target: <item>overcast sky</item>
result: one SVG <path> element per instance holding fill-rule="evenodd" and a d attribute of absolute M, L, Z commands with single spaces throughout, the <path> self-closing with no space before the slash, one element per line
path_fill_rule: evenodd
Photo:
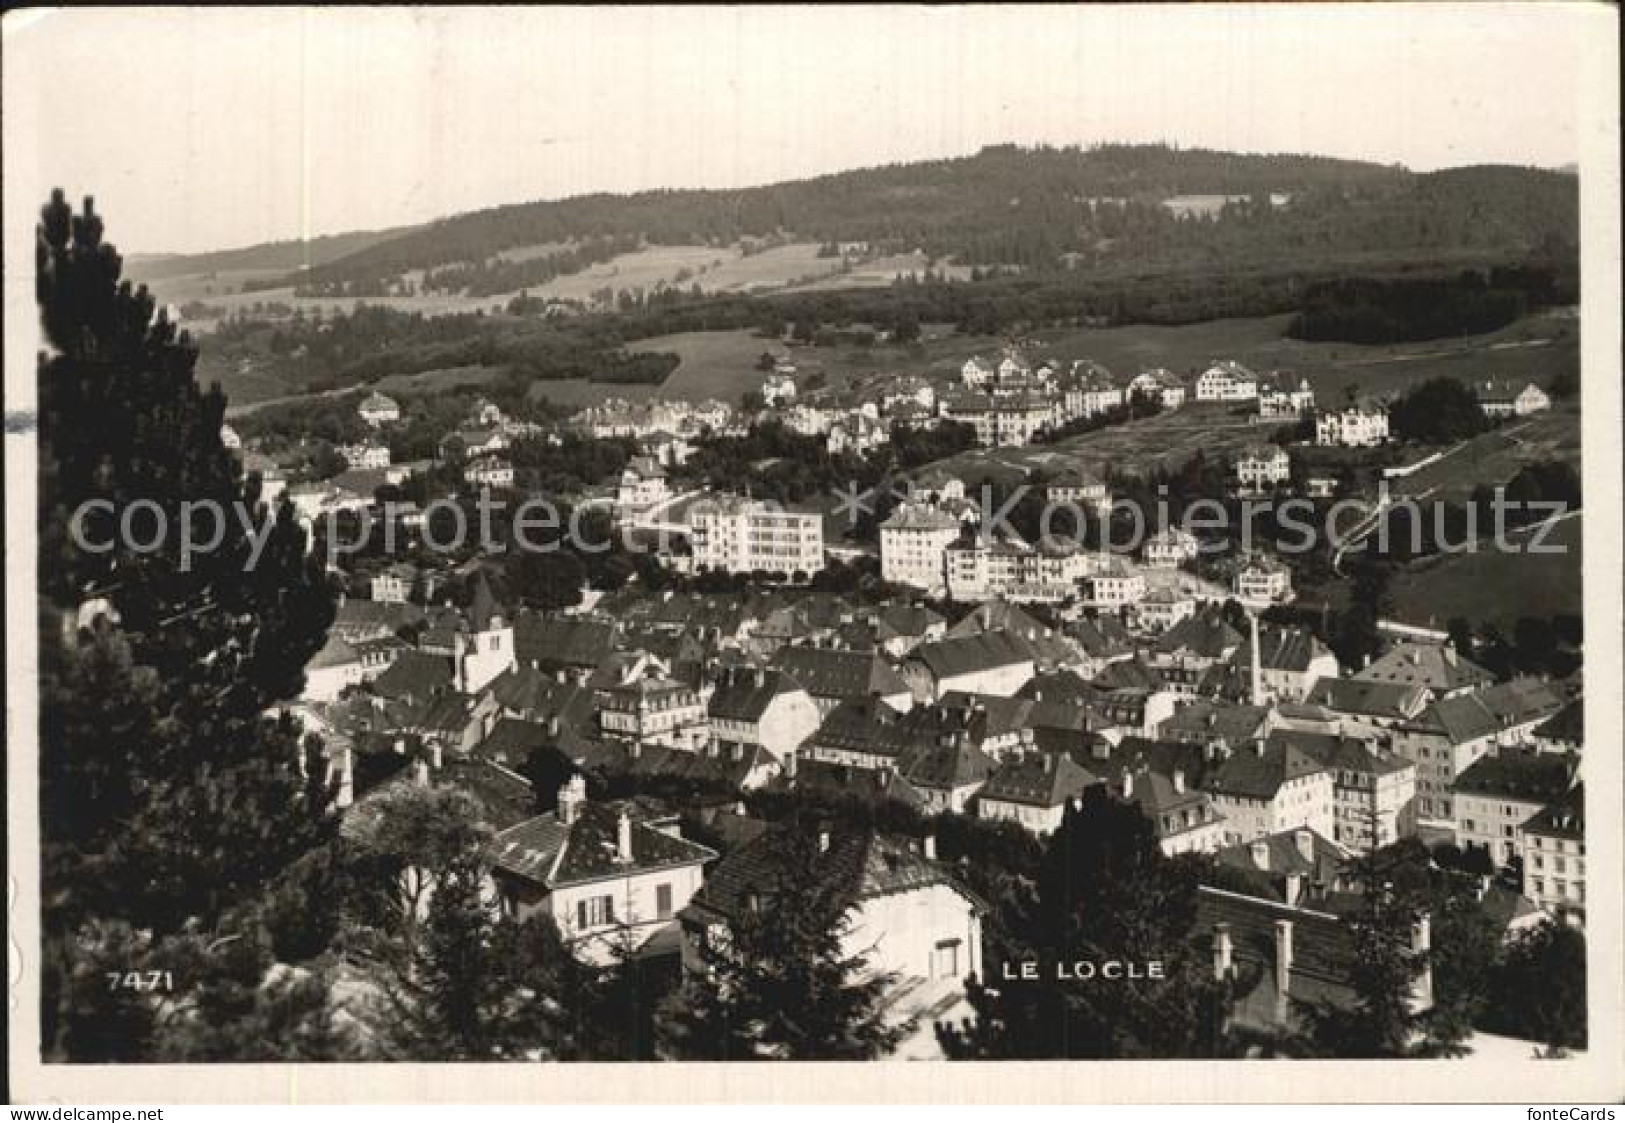
<path fill-rule="evenodd" d="M 1557 166 L 1578 160 L 1577 104 L 1582 35 L 1614 34 L 1603 8 L 1481 6 L 1054 8 L 416 10 L 402 9 L 35 11 L 8 14 L 4 60 L 8 222 L 30 217 L 50 185 L 94 196 L 124 252 L 223 248 L 291 237 L 404 224 L 498 203 L 665 186 L 743 186 L 893 161 L 971 153 L 989 142 L 1157 141 L 1239 150 L 1313 152 L 1401 163 L 1419 170 L 1485 161 Z"/>

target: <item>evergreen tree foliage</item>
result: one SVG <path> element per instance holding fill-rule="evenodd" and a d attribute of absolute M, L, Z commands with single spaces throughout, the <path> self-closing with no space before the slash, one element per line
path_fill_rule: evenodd
<path fill-rule="evenodd" d="M 962 1026 L 938 1026 L 938 1037 L 950 1057 L 968 1059 L 1140 1058 L 1224 1056 L 1232 1047 L 1221 1029 L 1230 1000 L 1227 988 L 1213 978 L 1207 952 L 1194 937 L 1199 864 L 1187 858 L 1167 859 L 1161 852 L 1151 824 L 1136 807 L 1094 787 L 1071 809 L 1049 843 L 1033 891 L 1016 918 L 1001 925 L 1015 937 L 1007 961 L 1038 963 L 1039 979 L 1002 979 L 1002 963 L 987 957 L 988 979 L 974 980 L 967 991 L 976 1016 Z M 1112 960 L 1134 963 L 1161 961 L 1164 977 L 1111 984 L 1056 980 L 1056 965 Z"/>
<path fill-rule="evenodd" d="M 47 1056 L 79 1058 L 103 1051 L 89 1040 L 77 965 L 107 932 L 127 931 L 126 950 L 197 925 L 211 928 L 229 905 L 254 899 L 291 861 L 332 837 L 325 764 L 275 706 L 299 693 L 305 662 L 323 643 L 333 600 L 289 505 L 266 511 L 257 479 L 246 479 L 219 439 L 225 398 L 194 380 L 195 349 L 142 290 L 120 281 L 121 262 L 90 202 L 75 216 L 58 191 L 44 208 L 37 236 L 37 296 L 48 350 L 39 359 L 40 795 L 45 983 L 44 1038 Z M 192 542 L 216 545 L 188 552 L 181 543 L 185 504 L 216 503 L 221 520 L 192 508 Z M 108 505 L 79 520 L 84 504 L 98 499 Z M 160 513 L 170 533 L 151 547 Z M 263 535 L 258 556 L 244 517 Z"/>
<path fill-rule="evenodd" d="M 881 1001 L 893 978 L 870 968 L 866 951 L 847 949 L 845 939 L 851 927 L 850 905 L 838 880 L 827 875 L 817 835 L 805 825 L 792 824 L 761 839 L 766 879 L 743 914 L 709 931 L 699 944 L 700 970 L 693 972 L 668 1004 L 663 1022 L 665 1050 L 677 1058 L 696 1060 L 865 1060 L 882 1056 L 896 1044 L 899 1032 L 885 1021 Z"/>

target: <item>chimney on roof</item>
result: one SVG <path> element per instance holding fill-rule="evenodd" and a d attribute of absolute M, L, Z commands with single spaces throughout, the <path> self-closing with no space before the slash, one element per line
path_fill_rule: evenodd
<path fill-rule="evenodd" d="M 393 743 L 393 749 L 396 754 L 404 755 L 406 751 L 406 746 L 404 738 L 396 737 Z"/>
<path fill-rule="evenodd" d="M 1129 769 L 1125 768 L 1122 774 L 1122 794 L 1125 799 L 1131 799 L 1133 795 L 1134 785 L 1134 778 L 1132 773 Z"/>
<path fill-rule="evenodd" d="M 1290 991 L 1290 974 L 1293 964 L 1293 924 L 1291 920 L 1279 919 L 1274 922 L 1275 946 L 1275 983 L 1278 1002 L 1284 1002 Z"/>
<path fill-rule="evenodd" d="M 831 841 L 830 832 L 827 828 L 822 828 L 819 833 L 818 840 L 819 853 L 827 853 L 829 849 Z"/>
<path fill-rule="evenodd" d="M 1265 755 L 1266 747 L 1266 741 L 1264 736 L 1261 735 L 1254 738 L 1253 746 L 1256 755 L 1261 758 Z"/>
<path fill-rule="evenodd" d="M 557 794 L 557 816 L 560 822 L 569 826 L 578 820 L 582 806 L 586 800 L 586 791 L 584 777 L 578 772 L 562 785 Z"/>
<path fill-rule="evenodd" d="M 430 784 L 430 767 L 428 761 L 420 756 L 413 761 L 413 778 L 415 786 L 427 788 Z"/>
<path fill-rule="evenodd" d="M 430 741 L 431 759 L 431 763 L 433 770 L 439 771 L 444 765 L 442 744 L 437 738 Z"/>
<path fill-rule="evenodd" d="M 617 824 L 617 838 L 616 861 L 627 865 L 633 862 L 632 829 L 631 821 L 626 811 L 622 810 L 618 815 Z"/>
<path fill-rule="evenodd" d="M 1229 976 L 1233 969 L 1233 946 L 1229 923 L 1219 922 L 1214 925 L 1213 934 L 1213 962 L 1215 979 L 1223 979 Z"/>
<path fill-rule="evenodd" d="M 937 856 L 936 839 L 934 834 L 927 834 L 923 840 L 923 854 L 926 859 L 930 861 L 937 861 Z"/>
<path fill-rule="evenodd" d="M 1269 846 L 1266 839 L 1257 839 L 1252 842 L 1250 846 L 1251 857 L 1254 864 L 1261 870 L 1266 870 L 1270 869 Z"/>
<path fill-rule="evenodd" d="M 1053 774 L 1055 770 L 1055 759 L 1053 755 L 1048 753 L 1041 753 L 1040 757 L 1042 764 L 1044 774 L 1049 775 Z"/>
<path fill-rule="evenodd" d="M 1175 769 L 1172 774 L 1172 781 L 1175 792 L 1182 794 L 1186 791 L 1186 785 L 1185 774 L 1183 769 Z"/>

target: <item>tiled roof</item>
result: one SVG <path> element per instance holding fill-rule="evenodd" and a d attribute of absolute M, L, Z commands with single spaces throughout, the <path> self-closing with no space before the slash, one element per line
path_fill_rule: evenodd
<path fill-rule="evenodd" d="M 1533 730 L 1533 736 L 1556 741 L 1584 743 L 1584 707 L 1583 698 L 1574 698 L 1568 702 L 1559 710 Z"/>
<path fill-rule="evenodd" d="M 1211 793 L 1250 799 L 1271 800 L 1286 782 L 1326 770 L 1324 765 L 1294 745 L 1265 741 L 1261 752 L 1258 744 L 1234 749 L 1224 758 L 1216 762 L 1204 779 L 1204 785 Z"/>
<path fill-rule="evenodd" d="M 880 756 L 896 757 L 912 745 L 919 744 L 915 720 L 894 710 L 875 697 L 844 699 L 830 711 L 808 743 L 823 748 L 846 750 Z"/>
<path fill-rule="evenodd" d="M 1159 733 L 1165 738 L 1205 743 L 1220 740 L 1233 747 L 1250 743 L 1262 733 L 1269 720 L 1268 707 L 1225 703 L 1199 699 L 1177 709 L 1160 726 Z"/>
<path fill-rule="evenodd" d="M 1060 806 L 1101 780 L 1068 756 L 1059 754 L 1034 752 L 1012 757 L 1005 761 L 982 788 L 978 798 L 987 801 L 1005 802 L 1044 808 Z"/>
<path fill-rule="evenodd" d="M 840 651 L 806 647 L 786 647 L 778 652 L 771 663 L 774 668 L 786 673 L 816 697 L 831 698 L 861 698 L 873 694 L 888 696 L 909 692 L 907 685 L 892 667 L 873 653 Z"/>
<path fill-rule="evenodd" d="M 1534 815 L 1522 828 L 1525 832 L 1544 836 L 1583 840 L 1585 831 L 1585 815 L 1584 784 L 1577 784 L 1561 797 Z"/>
<path fill-rule="evenodd" d="M 557 812 L 536 816 L 499 833 L 490 846 L 495 868 L 551 889 L 563 886 L 661 869 L 704 863 L 717 855 L 711 849 L 653 827 L 643 820 L 643 811 L 630 801 L 607 804 L 585 803 L 573 823 L 561 823 Z M 619 818 L 624 814 L 629 818 L 631 853 L 624 858 L 618 850 Z"/>
<path fill-rule="evenodd" d="M 1218 611 L 1208 611 L 1189 616 L 1172 626 L 1152 644 L 1151 650 L 1161 656 L 1185 655 L 1215 660 L 1236 649 L 1243 643 L 1243 636 L 1227 623 Z"/>
<path fill-rule="evenodd" d="M 597 667 L 615 646 L 616 630 L 613 624 L 587 619 L 541 616 L 526 614 L 515 620 L 515 652 L 520 662 L 534 665 L 543 670 L 579 668 L 590 669 Z"/>
<path fill-rule="evenodd" d="M 1402 641 L 1368 666 L 1354 673 L 1353 678 L 1361 681 L 1420 686 L 1443 693 L 1464 688 L 1490 684 L 1494 680 L 1488 671 L 1457 653 L 1446 644 L 1408 641 Z"/>
<path fill-rule="evenodd" d="M 759 721 L 773 702 L 782 695 L 799 692 L 802 688 L 784 672 L 765 668 L 731 668 L 717 683 L 708 705 L 709 717 L 720 719 L 747 722 Z"/>
<path fill-rule="evenodd" d="M 1197 922 L 1192 932 L 1200 952 L 1210 955 L 1215 927 L 1222 922 L 1230 935 L 1234 963 L 1252 968 L 1259 978 L 1256 990 L 1241 1000 L 1250 1010 L 1257 1009 L 1266 1021 L 1273 1001 L 1277 961 L 1276 920 L 1291 922 L 1292 957 L 1287 986 L 1289 997 L 1301 1002 L 1325 1001 L 1342 1006 L 1352 1006 L 1356 997 L 1350 975 L 1357 956 L 1353 930 L 1332 915 L 1202 886 L 1197 894 Z"/>
<path fill-rule="evenodd" d="M 1376 682 L 1350 678 L 1322 677 L 1316 680 L 1306 696 L 1306 702 L 1324 707 L 1332 712 L 1365 717 L 1399 719 L 1413 717 L 1423 708 L 1428 698 L 1423 686 L 1384 682 Z"/>
<path fill-rule="evenodd" d="M 1556 801 L 1568 792 L 1574 779 L 1576 762 L 1571 753 L 1545 753 L 1523 746 L 1498 746 L 1472 764 L 1456 778 L 1453 788 L 1456 792 L 1489 795 L 1545 805 Z"/>
<path fill-rule="evenodd" d="M 816 856 L 817 876 L 826 880 L 839 900 L 851 906 L 875 898 L 937 886 L 948 886 L 974 901 L 942 866 L 915 853 L 907 843 L 866 830 L 837 827 L 828 832 L 828 849 Z M 768 908 L 774 895 L 799 891 L 795 879 L 803 876 L 808 863 L 798 848 L 819 845 L 818 839 L 775 826 L 722 860 L 711 870 L 693 903 L 697 911 L 727 918 L 742 916 L 756 897 Z"/>
<path fill-rule="evenodd" d="M 894 801 L 921 811 L 926 805 L 925 796 L 906 777 L 898 775 L 892 767 L 865 768 L 806 759 L 797 761 L 793 777 L 781 775 L 778 786 L 803 794 L 838 799 L 850 799 L 871 805 Z"/>
<path fill-rule="evenodd" d="M 491 729 L 474 749 L 475 755 L 513 766 L 523 764 L 534 749 L 557 742 L 558 738 L 545 722 L 534 722 L 521 719 L 502 717 L 495 722 Z"/>
<path fill-rule="evenodd" d="M 1563 703 L 1547 684 L 1532 679 L 1518 679 L 1436 701 L 1418 717 L 1417 722 L 1423 729 L 1444 734 L 1455 745 L 1487 736 L 1508 728 L 1533 722 L 1545 715 L 1556 712 Z"/>
<path fill-rule="evenodd" d="M 453 678 L 452 660 L 448 657 L 415 650 L 408 650 L 400 653 L 389 667 L 371 682 L 371 688 L 374 693 L 385 698 L 421 700 L 449 687 Z"/>
<path fill-rule="evenodd" d="M 1415 768 L 1414 763 L 1396 754 L 1381 752 L 1362 740 L 1335 734 L 1283 729 L 1276 729 L 1268 735 L 1268 742 L 1292 746 L 1313 758 L 1333 772 L 1356 772 L 1374 775 L 1389 775 Z"/>
<path fill-rule="evenodd" d="M 981 634 L 924 643 L 915 649 L 911 658 L 923 665 L 938 680 L 1033 661 L 1032 651 L 1014 636 L 1003 632 L 986 632 Z"/>
<path fill-rule="evenodd" d="M 968 742 L 948 745 L 935 744 L 912 750 L 898 765 L 900 773 L 918 788 L 940 791 L 955 790 L 983 783 L 997 767 L 996 762 L 978 747 Z"/>

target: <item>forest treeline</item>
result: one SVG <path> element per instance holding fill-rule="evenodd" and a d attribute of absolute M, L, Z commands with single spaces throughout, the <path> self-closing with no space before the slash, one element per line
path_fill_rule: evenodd
<path fill-rule="evenodd" d="M 1537 169 L 1490 166 L 1418 174 L 1396 167 L 1310 156 L 1237 154 L 1159 145 L 1035 148 L 1001 145 L 961 158 L 856 170 L 805 180 L 739 190 L 660 190 L 628 195 L 600 194 L 503 206 L 446 218 L 280 279 L 324 295 L 379 296 L 414 271 L 464 270 L 474 296 L 498 292 L 497 277 L 531 285 L 548 267 L 499 256 L 520 247 L 556 245 L 565 253 L 589 246 L 582 268 L 612 244 L 724 246 L 784 237 L 861 247 L 870 254 L 923 251 L 935 259 L 1044 272 L 1129 261 L 1232 266 L 1267 260 L 1311 260 L 1329 254 L 1441 250 L 1529 251 L 1545 245 L 1571 255 L 1577 242 L 1578 190 L 1576 177 Z M 1216 209 L 1187 210 L 1163 204 L 1189 194 L 1227 197 Z"/>
<path fill-rule="evenodd" d="M 1378 344 L 1418 341 L 1489 332 L 1504 327 L 1533 309 L 1578 303 L 1578 276 L 1572 272 L 1533 265 L 1465 271 L 1453 277 L 1377 279 L 1352 277 L 1315 285 L 1304 295 L 1302 311 L 1289 324 L 1288 335 L 1302 340 Z"/>

